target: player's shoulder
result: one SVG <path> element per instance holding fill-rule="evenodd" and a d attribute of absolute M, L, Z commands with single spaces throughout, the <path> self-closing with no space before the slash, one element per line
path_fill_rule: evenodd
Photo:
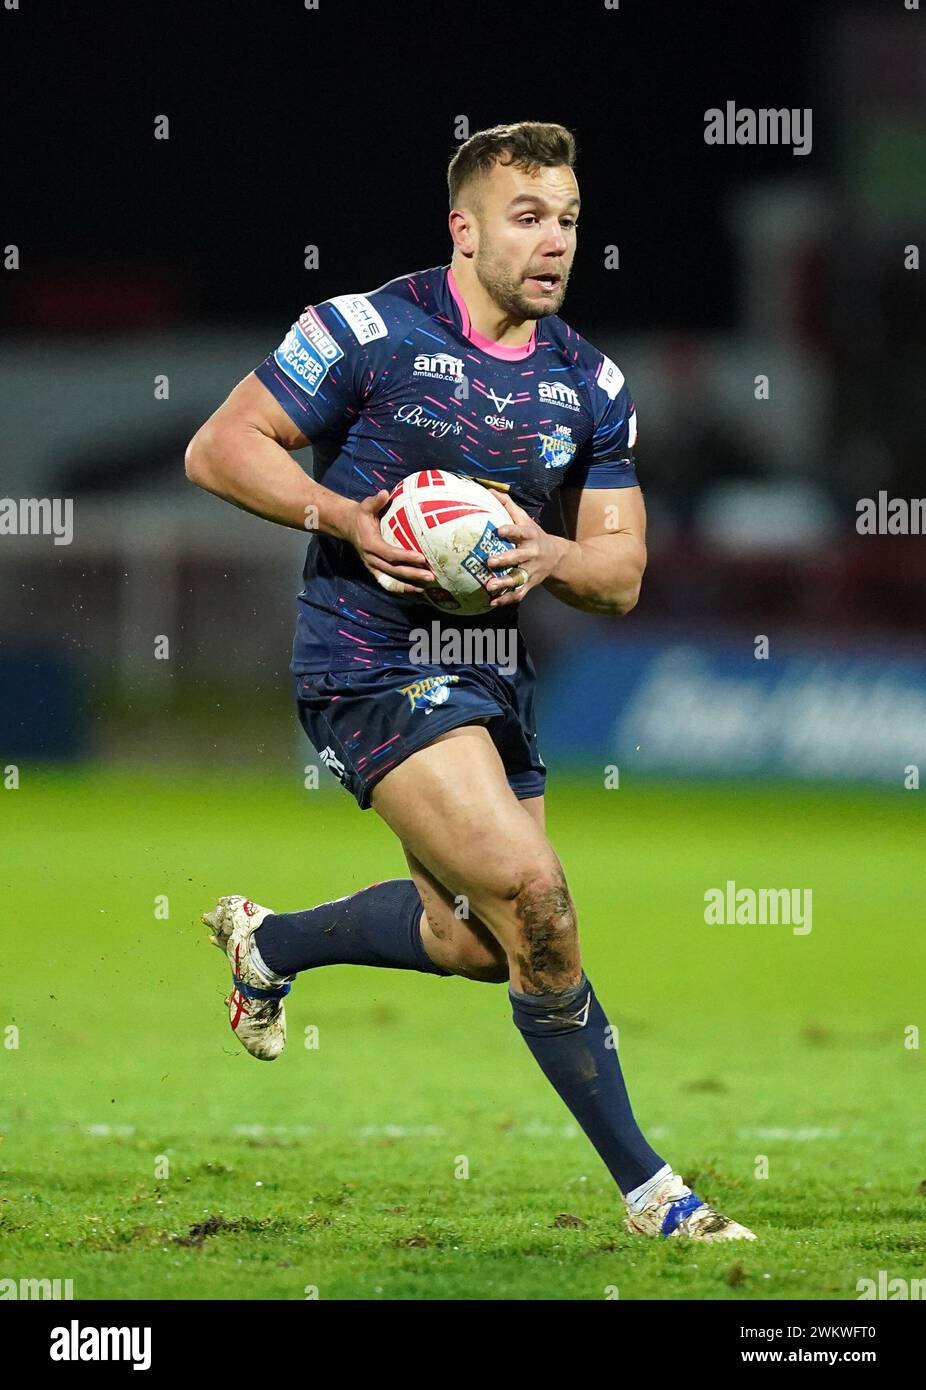
<path fill-rule="evenodd" d="M 556 314 L 543 319 L 545 339 L 559 354 L 574 376 L 588 388 L 594 405 L 603 406 L 608 401 L 615 401 L 626 386 L 624 374 L 612 358 Z"/>
<path fill-rule="evenodd" d="M 361 292 L 336 294 L 315 307 L 332 331 L 350 335 L 362 346 L 368 346 L 405 336 L 415 325 L 432 317 L 438 310 L 438 279 L 443 269 L 439 267 L 398 276 L 374 289 Z"/>
<path fill-rule="evenodd" d="M 258 376 L 286 409 L 293 384 L 313 399 L 317 415 L 321 383 L 326 381 L 329 399 L 356 404 L 364 395 L 371 379 L 384 369 L 398 345 L 415 327 L 435 313 L 437 269 L 400 276 L 370 291 L 341 293 L 307 305 L 273 353 L 256 370 Z M 282 383 L 276 373 L 281 372 L 290 380 Z M 328 390 L 333 384 L 341 387 L 340 392 Z"/>

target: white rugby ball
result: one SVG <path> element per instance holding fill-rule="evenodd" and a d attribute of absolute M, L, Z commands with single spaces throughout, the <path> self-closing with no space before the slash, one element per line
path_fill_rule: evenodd
<path fill-rule="evenodd" d="M 424 591 L 424 598 L 439 610 L 471 616 L 489 611 L 491 598 L 485 587 L 491 578 L 510 572 L 504 569 L 488 569 L 488 557 L 515 548 L 512 542 L 498 535 L 498 527 L 509 524 L 512 519 L 493 491 L 472 479 L 448 471 L 431 469 L 408 475 L 392 492 L 380 521 L 382 538 L 397 547 L 422 553 L 439 584 Z M 377 573 L 378 582 L 390 592 L 401 593 L 401 582 Z"/>

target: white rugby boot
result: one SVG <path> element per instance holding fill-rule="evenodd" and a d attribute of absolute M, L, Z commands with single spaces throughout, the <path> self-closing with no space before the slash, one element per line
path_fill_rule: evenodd
<path fill-rule="evenodd" d="M 747 1228 L 717 1212 L 687 1187 L 679 1175 L 672 1173 L 654 1189 L 647 1204 L 642 1211 L 635 1213 L 628 1212 L 625 1224 L 629 1233 L 654 1237 L 683 1238 L 713 1242 L 740 1240 L 754 1241 L 758 1238 Z"/>
<path fill-rule="evenodd" d="M 232 989 L 225 1001 L 228 1008 L 230 1025 L 236 1037 L 249 1053 L 260 1060 L 274 1060 L 284 1049 L 286 1038 L 286 1024 L 283 1000 L 290 991 L 292 976 L 279 985 L 257 968 L 252 959 L 252 937 L 255 930 L 272 911 L 238 895 L 221 897 L 215 909 L 202 915 L 202 922 L 212 930 L 210 941 L 227 955 L 232 971 Z"/>

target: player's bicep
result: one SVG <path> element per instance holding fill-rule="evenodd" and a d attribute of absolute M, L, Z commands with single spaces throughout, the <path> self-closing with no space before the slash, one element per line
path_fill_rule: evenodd
<path fill-rule="evenodd" d="M 562 511 L 567 537 L 580 542 L 598 536 L 620 533 L 629 534 L 645 546 L 646 516 L 642 491 L 639 486 L 614 488 L 582 488 L 564 487 L 561 492 Z"/>
<path fill-rule="evenodd" d="M 229 396 L 206 423 L 204 430 L 214 437 L 226 432 L 242 432 L 255 431 L 273 440 L 289 451 L 308 446 L 311 441 L 255 373 L 251 372 L 233 389 Z"/>

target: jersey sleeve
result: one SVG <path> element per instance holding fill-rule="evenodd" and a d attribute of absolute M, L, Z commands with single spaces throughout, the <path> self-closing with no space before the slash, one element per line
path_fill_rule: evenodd
<path fill-rule="evenodd" d="M 601 363 L 590 383 L 595 409 L 595 423 L 591 437 L 578 453 L 563 478 L 563 486 L 574 488 L 612 489 L 638 485 L 634 456 L 637 433 L 636 411 L 629 388 L 621 372 L 610 359 L 603 355 Z"/>
<path fill-rule="evenodd" d="M 255 374 L 302 431 L 310 440 L 351 422 L 363 404 L 366 385 L 371 378 L 370 344 L 386 336 L 386 327 L 377 311 L 364 296 L 343 296 L 315 306 L 308 306 L 289 330 L 281 343 L 255 370 Z"/>

